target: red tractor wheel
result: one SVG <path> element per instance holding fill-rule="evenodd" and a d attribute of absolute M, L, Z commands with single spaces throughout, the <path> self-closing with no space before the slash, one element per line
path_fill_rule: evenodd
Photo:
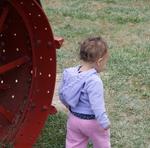
<path fill-rule="evenodd" d="M 56 51 L 55 49 L 60 47 L 62 43 L 62 39 L 55 40 L 50 26 L 46 16 L 41 8 L 40 1 L 36 0 L 0 0 L 0 143 L 13 143 L 16 148 L 30 148 L 35 142 L 41 130 L 42 129 L 49 114 L 52 114 L 56 112 L 55 108 L 51 106 L 55 83 L 56 69 Z"/>

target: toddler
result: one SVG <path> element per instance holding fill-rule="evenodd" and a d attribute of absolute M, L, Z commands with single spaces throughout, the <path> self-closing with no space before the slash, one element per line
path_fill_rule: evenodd
<path fill-rule="evenodd" d="M 88 143 L 89 139 L 93 144 L 94 148 L 110 148 L 110 132 L 109 130 L 110 126 L 110 122 L 107 115 L 105 107 L 103 82 L 98 74 L 99 73 L 104 70 L 109 56 L 106 42 L 100 37 L 87 38 L 82 44 L 81 42 L 80 49 L 80 58 L 82 62 L 79 66 L 68 68 L 64 70 L 61 84 L 59 90 L 59 96 L 61 101 L 68 109 L 70 113 L 68 118 L 67 125 L 66 148 L 87 148 Z"/>

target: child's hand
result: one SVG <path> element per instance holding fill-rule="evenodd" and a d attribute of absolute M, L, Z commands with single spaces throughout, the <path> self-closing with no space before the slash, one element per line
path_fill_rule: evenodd
<path fill-rule="evenodd" d="M 108 130 L 109 129 L 111 125 L 109 125 L 105 128 L 104 129 L 104 130 Z"/>

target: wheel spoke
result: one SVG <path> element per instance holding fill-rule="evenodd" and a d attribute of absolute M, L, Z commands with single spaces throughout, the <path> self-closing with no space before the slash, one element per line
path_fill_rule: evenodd
<path fill-rule="evenodd" d="M 17 67 L 18 66 L 25 64 L 29 61 L 29 57 L 28 56 L 24 56 L 16 60 L 11 62 L 11 63 L 6 64 L 0 67 L 0 74 L 2 74 L 11 70 Z"/>

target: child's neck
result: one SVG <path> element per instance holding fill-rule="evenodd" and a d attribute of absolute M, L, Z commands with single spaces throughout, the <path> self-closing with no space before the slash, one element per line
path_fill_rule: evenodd
<path fill-rule="evenodd" d="M 83 61 L 81 65 L 80 71 L 86 71 L 91 69 L 95 67 L 94 63 L 88 63 Z"/>

